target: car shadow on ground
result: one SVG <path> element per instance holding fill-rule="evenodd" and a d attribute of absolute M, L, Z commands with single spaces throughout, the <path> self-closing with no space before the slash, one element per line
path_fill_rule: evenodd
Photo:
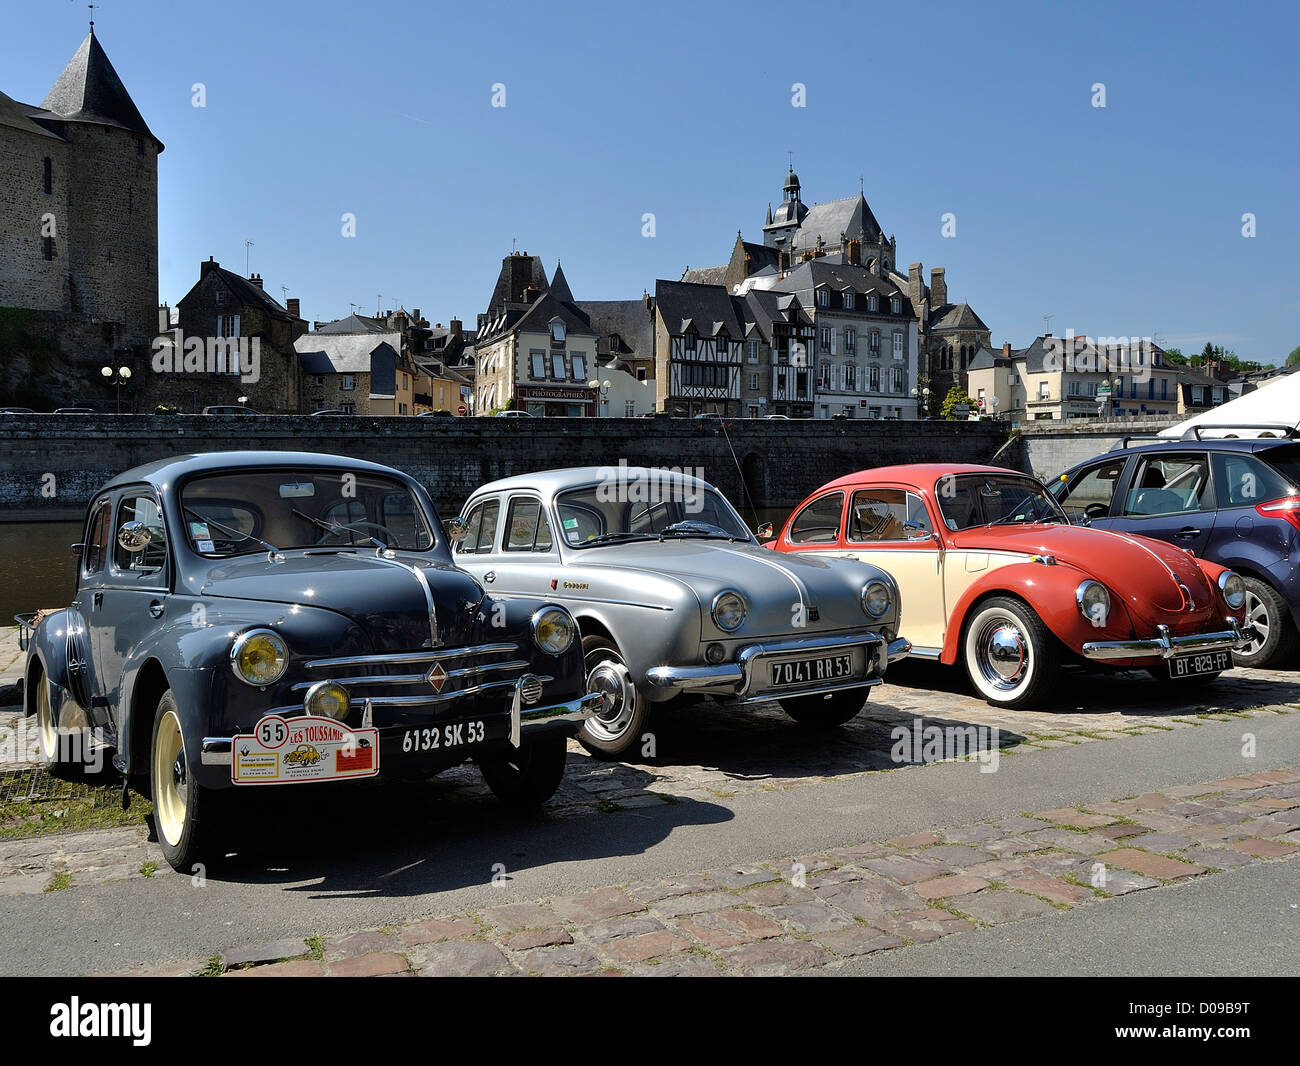
<path fill-rule="evenodd" d="M 521 870 L 560 863 L 638 855 L 686 828 L 729 821 L 734 813 L 719 804 L 689 799 L 657 803 L 652 809 L 623 812 L 614 820 L 594 808 L 550 807 L 531 812 L 516 811 L 487 794 L 486 786 L 466 783 L 478 770 L 465 766 L 426 782 L 388 781 L 336 783 L 228 794 L 231 853 L 204 871 L 205 878 L 228 883 L 276 885 L 317 898 L 401 897 L 448 891 L 499 881 L 506 884 Z"/>

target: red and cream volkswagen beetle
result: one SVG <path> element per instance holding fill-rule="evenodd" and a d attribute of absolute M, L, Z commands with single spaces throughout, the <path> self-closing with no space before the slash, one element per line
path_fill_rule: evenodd
<path fill-rule="evenodd" d="M 1237 621 L 1246 592 L 1237 574 L 1161 541 L 1073 525 L 1037 479 L 1009 469 L 957 464 L 914 464 L 861 471 L 826 484 L 801 505 L 767 546 L 781 552 L 809 552 L 862 559 L 884 568 L 896 578 L 901 596 L 900 633 L 912 641 L 912 656 L 952 664 L 961 661 L 978 693 L 993 704 L 1019 708 L 1041 701 L 1053 683 L 1062 659 L 1149 670 L 1153 676 L 1182 683 L 1211 680 L 1233 665 L 1231 652 L 1247 643 L 1251 632 Z"/>

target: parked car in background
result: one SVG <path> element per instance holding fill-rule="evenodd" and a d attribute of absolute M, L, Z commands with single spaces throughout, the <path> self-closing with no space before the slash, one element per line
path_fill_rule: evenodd
<path fill-rule="evenodd" d="M 975 690 L 991 704 L 1027 708 L 1049 697 L 1061 661 L 1147 669 L 1156 678 L 1183 684 L 1209 681 L 1233 666 L 1232 653 L 1252 637 L 1237 621 L 1245 603 L 1245 582 L 1231 571 L 1154 540 L 1073 526 L 1044 486 L 1031 476 L 1002 468 L 932 463 L 869 469 L 827 483 L 797 508 L 768 548 L 798 556 L 855 558 L 888 570 L 898 582 L 904 606 L 899 626 L 912 642 L 912 656 L 963 665 Z"/>
<path fill-rule="evenodd" d="M 524 410 L 510 409 L 496 412 L 495 417 L 530 418 L 534 416 L 531 413 Z"/>
<path fill-rule="evenodd" d="M 210 405 L 203 408 L 201 412 L 204 415 L 254 415 L 259 413 L 243 405 Z"/>
<path fill-rule="evenodd" d="M 813 559 L 778 560 L 762 549 L 737 513 L 714 487 L 685 473 L 622 466 L 565 469 L 509 478 L 484 485 L 466 502 L 462 521 L 467 534 L 455 546 L 455 562 L 498 592 L 566 606 L 580 625 L 588 688 L 603 695 L 605 705 L 586 721 L 577 739 L 593 753 L 610 757 L 641 750 L 654 706 L 676 697 L 712 696 L 747 704 L 775 700 L 797 721 L 816 726 L 839 725 L 857 715 L 891 660 L 907 654 L 908 642 L 898 635 L 898 592 L 892 577 L 875 566 Z"/>
<path fill-rule="evenodd" d="M 0 414 L 28 414 L 37 413 L 29 407 L 13 406 L 0 407 Z"/>
<path fill-rule="evenodd" d="M 1295 665 L 1300 643 L 1300 442 L 1295 435 L 1260 438 L 1214 438 L 1203 435 L 1207 430 L 1230 431 L 1227 427 L 1198 427 L 1185 438 L 1145 442 L 1121 448 L 1074 466 L 1051 483 L 1052 494 L 1074 523 L 1159 539 L 1240 573 L 1247 592 L 1241 618 L 1255 629 L 1255 639 L 1234 654 L 1238 665 L 1256 667 Z"/>
<path fill-rule="evenodd" d="M 90 501 L 72 603 L 64 609 L 19 616 L 26 656 L 23 683 L 25 713 L 36 717 L 43 759 L 52 769 L 76 759 L 87 731 L 112 754 L 117 771 L 149 782 L 159 843 L 169 863 L 178 870 L 219 859 L 248 824 L 225 824 L 231 788 L 333 782 L 385 775 L 424 778 L 471 758 L 493 791 L 509 804 L 536 805 L 552 795 L 562 778 L 567 740 L 602 701 L 586 691 L 582 651 L 573 617 L 551 597 L 501 600 L 452 563 L 448 537 L 425 490 L 410 477 L 388 467 L 338 456 L 270 451 L 213 453 L 160 460 L 116 476 Z"/>
<path fill-rule="evenodd" d="M 91 414 L 96 413 L 93 408 L 81 406 L 74 406 L 70 407 L 62 407 L 54 410 L 53 414 L 68 414 L 72 415 Z"/>
<path fill-rule="evenodd" d="M 355 413 L 337 409 L 323 409 L 312 412 L 309 417 L 319 417 L 342 416 L 350 417 Z"/>

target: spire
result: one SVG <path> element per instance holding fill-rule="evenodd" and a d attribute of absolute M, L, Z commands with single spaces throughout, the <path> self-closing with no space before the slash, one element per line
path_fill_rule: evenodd
<path fill-rule="evenodd" d="M 574 303 L 574 299 L 558 259 L 557 266 L 550 283 L 550 294 L 562 302 Z"/>
<path fill-rule="evenodd" d="M 139 112 L 95 35 L 92 24 L 90 31 L 41 104 L 42 109 L 63 120 L 95 123 L 122 128 L 149 138 L 162 147 Z"/>
<path fill-rule="evenodd" d="M 773 221 L 773 215 L 771 203 L 769 202 L 768 204 L 765 224 L 771 224 Z"/>

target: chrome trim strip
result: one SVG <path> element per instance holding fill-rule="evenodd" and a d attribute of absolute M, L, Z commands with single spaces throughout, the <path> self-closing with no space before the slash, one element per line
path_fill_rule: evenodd
<path fill-rule="evenodd" d="M 427 680 L 427 673 L 415 674 L 389 675 L 363 675 L 328 678 L 346 687 L 350 685 L 395 685 L 418 684 Z M 505 662 L 460 668 L 446 672 L 447 679 L 473 676 L 497 670 L 526 669 L 530 664 L 523 660 L 511 660 Z M 319 682 L 301 682 L 292 686 L 291 691 L 306 689 Z"/>
<path fill-rule="evenodd" d="M 307 669 L 327 669 L 340 666 L 402 664 L 425 662 L 429 663 L 450 658 L 518 652 L 519 646 L 515 643 L 497 643 L 474 646 L 465 646 L 449 650 L 396 653 L 381 653 L 369 655 L 326 658 L 306 662 Z"/>
<path fill-rule="evenodd" d="M 920 647 L 912 645 L 909 655 L 910 657 L 931 660 L 938 660 L 942 652 L 942 648 Z"/>
<path fill-rule="evenodd" d="M 557 604 L 562 606 L 567 602 L 595 603 L 644 608 L 670 612 L 676 608 L 665 605 L 615 599 L 604 597 L 589 597 L 575 596 L 556 590 L 546 595 L 529 592 L 494 590 L 499 598 L 528 598 Z"/>
<path fill-rule="evenodd" d="M 910 641 L 903 637 L 899 637 L 888 644 L 887 651 L 887 662 L 891 664 L 895 661 L 910 656 L 913 649 Z"/>

